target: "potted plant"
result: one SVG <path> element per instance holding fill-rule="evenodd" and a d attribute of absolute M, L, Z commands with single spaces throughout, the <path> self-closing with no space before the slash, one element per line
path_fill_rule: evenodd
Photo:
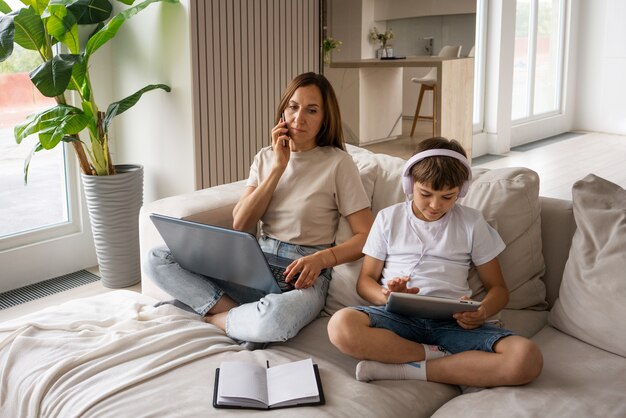
<path fill-rule="evenodd" d="M 370 42 L 375 43 L 379 43 L 380 47 L 377 51 L 377 58 L 386 57 L 390 57 L 393 55 L 392 52 L 391 47 L 387 45 L 388 41 L 393 39 L 394 35 L 392 29 L 387 29 L 384 33 L 379 32 L 378 27 L 374 27 L 370 30 L 369 37 Z"/>
<path fill-rule="evenodd" d="M 323 62 L 326 66 L 330 64 L 330 54 L 333 49 L 339 50 L 338 48 L 342 43 L 342 41 L 334 39 L 334 38 L 329 36 L 322 41 Z"/>
<path fill-rule="evenodd" d="M 89 71 L 90 59 L 96 51 L 112 39 L 127 20 L 153 3 L 162 1 L 176 4 L 179 0 L 145 0 L 135 5 L 133 0 L 117 0 L 129 7 L 112 16 L 113 6 L 109 0 L 20 0 L 28 7 L 12 10 L 5 0 L 0 0 L 0 62 L 9 58 L 15 43 L 26 49 L 37 51 L 42 62 L 28 74 L 32 82 L 43 95 L 55 98 L 56 106 L 29 116 L 13 130 L 18 144 L 29 135 L 38 134 L 38 142 L 24 163 L 24 178 L 26 183 L 31 157 L 35 152 L 52 149 L 62 143 L 69 143 L 73 148 L 80 164 L 103 284 L 109 287 L 126 287 L 140 280 L 138 251 L 137 219 L 143 193 L 143 168 L 139 166 L 116 166 L 111 159 L 109 136 L 109 129 L 112 119 L 134 106 L 144 93 L 158 89 L 169 92 L 171 88 L 163 84 L 150 84 L 123 99 L 110 104 L 104 112 L 96 102 Z M 84 43 L 79 34 L 79 28 L 87 26 L 90 34 Z M 129 241 L 133 248 L 121 248 Z M 73 98 L 77 106 L 71 105 Z M 117 194 L 128 193 L 126 197 Z M 80 133 L 89 140 L 81 138 Z"/>

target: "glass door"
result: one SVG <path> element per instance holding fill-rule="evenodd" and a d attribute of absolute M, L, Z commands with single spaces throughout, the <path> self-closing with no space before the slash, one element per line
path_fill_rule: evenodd
<path fill-rule="evenodd" d="M 565 0 L 517 0 L 514 60 L 512 118 L 516 123 L 560 113 L 562 92 L 565 19 Z"/>

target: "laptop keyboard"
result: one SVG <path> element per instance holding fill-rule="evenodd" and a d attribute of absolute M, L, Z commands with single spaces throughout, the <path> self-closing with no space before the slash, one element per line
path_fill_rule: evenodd
<path fill-rule="evenodd" d="M 295 283 L 297 276 L 293 278 L 291 282 L 286 282 L 284 274 L 285 268 L 273 265 L 270 265 L 270 269 L 278 285 L 282 292 L 290 291 L 294 289 L 293 283 Z"/>

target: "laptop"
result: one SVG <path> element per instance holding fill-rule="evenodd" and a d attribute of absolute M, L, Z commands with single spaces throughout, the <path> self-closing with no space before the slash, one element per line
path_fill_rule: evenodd
<path fill-rule="evenodd" d="M 289 283 L 285 282 L 283 274 L 286 268 L 293 260 L 263 252 L 255 236 L 250 233 L 151 213 L 150 218 L 165 242 L 170 251 L 180 266 L 189 271 L 209 277 L 221 283 L 225 290 L 247 288 L 256 290 L 259 298 L 270 293 L 280 293 L 293 290 L 297 276 Z"/>
<path fill-rule="evenodd" d="M 384 310 L 407 316 L 411 316 L 428 319 L 451 319 L 454 313 L 466 311 L 475 311 L 480 307 L 481 302 L 469 300 L 454 299 L 405 293 L 391 292 Z"/>

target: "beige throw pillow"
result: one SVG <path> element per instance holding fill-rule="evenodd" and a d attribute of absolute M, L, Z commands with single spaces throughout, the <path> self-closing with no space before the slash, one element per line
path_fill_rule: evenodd
<path fill-rule="evenodd" d="M 524 168 L 505 168 L 492 170 L 474 169 L 474 179 L 467 196 L 458 203 L 481 210 L 486 219 L 500 234 L 507 246 L 498 258 L 511 295 L 508 307 L 514 309 L 528 308 L 543 309 L 547 307 L 545 300 L 545 286 L 541 278 L 545 268 L 542 254 L 541 239 L 539 192 L 539 177 L 534 171 Z M 378 154 L 352 154 L 361 172 L 362 179 L 368 190 L 372 180 L 371 166 L 359 160 L 375 158 L 377 167 L 373 192 L 374 212 L 404 199 L 400 185 L 400 180 L 403 161 L 394 157 L 382 156 Z M 332 314 L 343 307 L 368 304 L 356 294 L 356 285 L 362 261 L 335 266 L 325 309 L 326 313 Z M 476 298 L 481 299 L 484 295 L 484 289 L 474 268 L 470 274 L 470 285 Z M 347 237 L 346 224 L 340 224 L 340 238 Z"/>
<path fill-rule="evenodd" d="M 626 191 L 617 185 L 591 174 L 574 184 L 572 191 L 574 216 L 577 228 L 574 235 L 557 300 L 549 316 L 550 323 L 563 332 L 604 350 L 626 357 L 626 275 Z"/>
<path fill-rule="evenodd" d="M 363 184 L 372 202 L 372 210 L 375 216 L 377 211 L 400 201 L 405 198 L 400 185 L 401 172 L 404 165 L 404 160 L 387 155 L 374 153 L 360 148 L 348 146 L 348 150 L 358 167 Z M 366 301 L 359 297 L 356 290 L 356 286 L 362 263 L 362 258 L 354 262 L 343 264 L 333 268 L 331 281 L 324 311 L 330 315 L 344 307 L 349 306 L 370 305 Z M 336 243 L 339 244 L 350 238 L 352 234 L 349 224 L 345 218 L 341 216 L 336 237 Z"/>
<path fill-rule="evenodd" d="M 545 270 L 545 266 L 542 251 L 539 191 L 539 178 L 536 172 L 526 168 L 503 168 L 494 170 L 473 169 L 473 180 L 467 196 L 459 201 L 461 204 L 480 210 L 489 224 L 497 230 L 506 245 L 505 250 L 497 257 L 510 294 L 508 309 L 523 309 L 528 308 L 547 309 L 545 285 L 541 278 Z M 474 267 L 470 273 L 470 286 L 473 292 L 473 298 L 482 299 L 486 292 Z"/>

